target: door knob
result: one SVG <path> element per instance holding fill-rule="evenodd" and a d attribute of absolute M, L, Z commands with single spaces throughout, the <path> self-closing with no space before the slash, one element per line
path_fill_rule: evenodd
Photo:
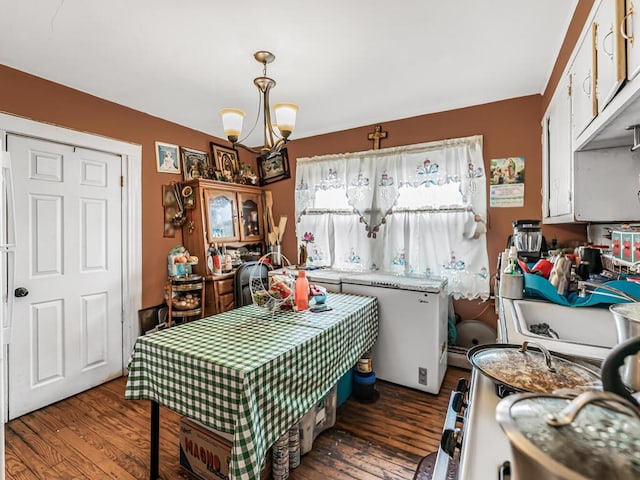
<path fill-rule="evenodd" d="M 19 287 L 14 290 L 15 297 L 26 297 L 29 293 L 28 289 L 27 289 L 23 287 Z"/>

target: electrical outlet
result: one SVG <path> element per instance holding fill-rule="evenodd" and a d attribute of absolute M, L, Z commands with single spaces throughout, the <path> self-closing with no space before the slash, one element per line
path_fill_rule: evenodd
<path fill-rule="evenodd" d="M 418 370 L 418 383 L 423 385 L 427 385 L 427 369 L 423 367 L 419 367 Z"/>

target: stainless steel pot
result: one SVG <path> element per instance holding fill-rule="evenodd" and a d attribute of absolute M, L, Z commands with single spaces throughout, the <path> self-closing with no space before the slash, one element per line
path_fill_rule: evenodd
<path fill-rule="evenodd" d="M 640 476 L 640 414 L 634 406 L 617 395 L 607 392 L 592 392 L 583 393 L 575 398 L 548 394 L 515 394 L 502 399 L 496 409 L 496 417 L 511 444 L 513 457 L 512 472 L 518 480 L 579 480 L 596 479 L 637 480 Z"/>
<path fill-rule="evenodd" d="M 630 392 L 636 392 L 640 391 L 640 352 L 640 340 L 636 343 L 630 340 L 635 338 L 640 339 L 640 303 L 623 303 L 611 305 L 609 309 L 614 318 L 616 327 L 618 344 L 624 344 L 627 346 L 612 350 L 610 364 L 615 366 L 616 370 L 624 363 L 624 368 L 621 375 L 621 380 Z M 609 379 L 613 378 L 616 385 L 616 393 L 624 396 L 630 400 L 630 395 L 621 389 L 614 377 L 618 375 L 612 370 L 607 370 L 607 374 Z"/>

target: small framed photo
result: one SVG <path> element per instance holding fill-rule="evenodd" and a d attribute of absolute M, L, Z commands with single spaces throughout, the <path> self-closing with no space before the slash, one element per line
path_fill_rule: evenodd
<path fill-rule="evenodd" d="M 260 185 L 264 185 L 290 178 L 290 170 L 287 149 L 283 148 L 278 152 L 276 152 L 267 157 L 261 156 L 258 157 L 258 171 L 260 179 Z"/>
<path fill-rule="evenodd" d="M 222 178 L 229 178 L 233 179 L 239 171 L 238 154 L 237 150 L 218 145 L 212 142 L 210 142 L 215 169 L 221 172 Z"/>
<path fill-rule="evenodd" d="M 157 141 L 155 142 L 157 171 L 161 173 L 172 173 L 177 174 L 181 173 L 181 170 L 178 153 L 178 146 Z"/>
<path fill-rule="evenodd" d="M 203 177 L 204 178 L 208 178 L 208 174 L 211 164 L 209 155 L 205 152 L 184 147 L 180 147 L 180 151 L 182 160 L 183 176 L 185 181 L 191 180 Z"/>

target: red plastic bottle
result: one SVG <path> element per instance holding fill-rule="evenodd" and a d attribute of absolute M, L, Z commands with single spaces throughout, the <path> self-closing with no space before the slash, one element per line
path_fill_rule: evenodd
<path fill-rule="evenodd" d="M 298 311 L 303 311 L 308 309 L 309 283 L 304 270 L 300 270 L 298 274 L 295 284 L 295 301 L 296 307 Z"/>

